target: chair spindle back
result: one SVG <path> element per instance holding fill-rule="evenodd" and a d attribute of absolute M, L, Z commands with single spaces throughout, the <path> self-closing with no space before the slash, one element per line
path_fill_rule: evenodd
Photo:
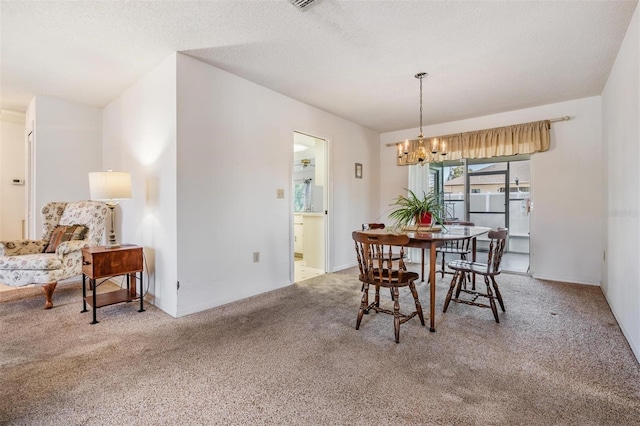
<path fill-rule="evenodd" d="M 387 234 L 383 235 L 373 234 L 369 234 L 365 232 L 355 231 L 352 234 L 355 245 L 360 273 L 361 277 L 370 283 L 388 284 L 395 280 L 402 281 L 402 277 L 406 270 L 404 263 L 404 249 L 410 238 L 406 235 L 397 235 Z M 394 247 L 400 247 L 400 256 L 391 250 Z"/>

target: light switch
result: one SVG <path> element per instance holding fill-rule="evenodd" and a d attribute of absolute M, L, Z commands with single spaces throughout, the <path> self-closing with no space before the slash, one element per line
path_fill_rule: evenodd
<path fill-rule="evenodd" d="M 285 197 L 285 193 L 284 189 L 277 189 L 277 198 L 280 199 L 284 199 Z"/>

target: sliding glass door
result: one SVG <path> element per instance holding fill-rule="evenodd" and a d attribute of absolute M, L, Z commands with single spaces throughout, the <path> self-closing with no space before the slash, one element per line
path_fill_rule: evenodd
<path fill-rule="evenodd" d="M 471 222 L 478 226 L 485 226 L 494 229 L 501 227 L 509 228 L 504 269 L 525 274 L 529 271 L 529 211 L 530 201 L 529 197 L 531 184 L 530 173 L 530 164 L 528 156 L 518 156 L 476 160 L 459 160 L 430 164 L 430 182 L 442 195 L 447 214 L 447 219 Z M 478 238 L 478 250 L 487 250 L 488 244 L 486 238 Z"/>

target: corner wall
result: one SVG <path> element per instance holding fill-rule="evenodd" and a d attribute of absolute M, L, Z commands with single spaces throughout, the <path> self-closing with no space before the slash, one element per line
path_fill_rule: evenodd
<path fill-rule="evenodd" d="M 104 109 L 103 150 L 104 160 L 99 169 L 110 169 L 130 172 L 132 181 L 132 199 L 121 200 L 116 214 L 118 239 L 122 242 L 136 244 L 143 247 L 146 261 L 144 278 L 155 305 L 172 316 L 177 316 L 177 295 L 176 284 L 177 278 L 176 193 L 176 56 L 174 53 Z"/>
<path fill-rule="evenodd" d="M 532 179 L 532 199 L 535 205 L 530 218 L 531 240 L 531 268 L 534 276 L 539 278 L 595 285 L 600 284 L 602 249 L 601 225 L 602 217 L 601 162 L 600 151 L 601 119 L 600 96 L 582 99 L 425 127 L 424 135 L 433 136 L 484 129 L 559 117 L 567 115 L 573 117 L 570 121 L 555 123 L 551 129 L 551 147 L 549 151 L 531 155 Z M 396 166 L 394 148 L 384 144 L 415 137 L 419 133 L 417 128 L 381 134 L 381 175 L 385 175 L 384 184 L 381 188 L 380 209 L 385 220 L 391 202 L 408 183 L 407 168 Z"/>
<path fill-rule="evenodd" d="M 178 242 L 178 272 L 180 283 L 178 317 L 291 284 L 293 267 L 293 203 L 292 199 L 293 149 L 293 132 L 298 131 L 328 140 L 330 169 L 329 230 L 330 246 L 329 269 L 333 271 L 357 264 L 350 233 L 378 215 L 378 134 L 372 131 L 277 93 L 187 56 L 178 54 L 178 148 L 177 152 Z M 355 179 L 354 163 L 363 163 L 363 179 Z M 252 252 L 261 252 L 260 263 L 252 263 Z M 285 199 L 276 199 L 277 188 L 285 189 Z"/>
<path fill-rule="evenodd" d="M 603 176 L 605 195 L 605 216 L 604 221 L 605 235 L 606 261 L 604 265 L 602 289 L 608 301 L 612 311 L 636 356 L 640 361 L 640 171 L 640 27 L 639 22 L 640 8 L 637 7 L 624 39 L 602 95 L 602 153 L 605 164 Z"/>

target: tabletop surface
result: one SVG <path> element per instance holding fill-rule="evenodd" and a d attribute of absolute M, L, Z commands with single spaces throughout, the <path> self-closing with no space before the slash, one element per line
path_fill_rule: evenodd
<path fill-rule="evenodd" d="M 438 240 L 452 240 L 477 237 L 490 231 L 490 227 L 451 225 L 446 225 L 436 232 L 408 231 L 395 230 L 392 228 L 378 229 L 363 231 L 362 232 L 370 234 L 404 234 L 408 235 L 410 239 L 427 241 Z"/>

